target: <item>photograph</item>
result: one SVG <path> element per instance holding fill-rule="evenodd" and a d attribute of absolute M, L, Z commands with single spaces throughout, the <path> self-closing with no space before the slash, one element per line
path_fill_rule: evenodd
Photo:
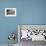
<path fill-rule="evenodd" d="M 16 8 L 5 8 L 5 16 L 16 16 Z"/>
<path fill-rule="evenodd" d="M 38 25 L 34 24 L 36 25 L 32 24 L 19 24 L 18 27 L 18 37 L 20 44 L 20 46 L 25 46 L 26 45 L 31 46 L 32 42 L 34 45 L 35 42 L 39 43 L 40 42 L 45 42 L 46 40 L 46 25 L 40 25 L 36 24 Z"/>

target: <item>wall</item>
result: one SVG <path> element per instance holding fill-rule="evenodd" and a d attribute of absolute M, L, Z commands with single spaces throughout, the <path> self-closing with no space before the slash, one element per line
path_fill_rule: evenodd
<path fill-rule="evenodd" d="M 3 11 L 3 14 L 1 10 L 0 14 L 0 44 L 7 44 L 8 42 L 7 35 L 8 37 L 9 32 L 13 31 L 11 32 L 17 32 L 17 24 L 46 24 L 46 0 L 3 0 L 5 1 L 0 1 L 0 9 L 11 8 L 11 7 L 16 8 L 17 8 L 17 16 L 15 17 L 6 17 Z M 17 41 L 16 40 L 16 42 L 17 42 Z"/>

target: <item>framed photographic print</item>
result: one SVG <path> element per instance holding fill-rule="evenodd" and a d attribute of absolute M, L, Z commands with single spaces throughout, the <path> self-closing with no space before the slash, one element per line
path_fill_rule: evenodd
<path fill-rule="evenodd" d="M 46 25 L 44 24 L 19 24 L 18 27 L 18 39 L 19 37 L 18 41 L 20 42 L 21 40 L 25 40 L 38 41 L 46 41 Z"/>
<path fill-rule="evenodd" d="M 16 8 L 5 8 L 5 16 L 16 16 Z"/>

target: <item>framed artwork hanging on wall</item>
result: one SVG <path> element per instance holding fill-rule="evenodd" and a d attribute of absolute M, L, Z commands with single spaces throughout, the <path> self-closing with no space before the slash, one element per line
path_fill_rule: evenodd
<path fill-rule="evenodd" d="M 5 8 L 5 16 L 16 16 L 16 8 Z"/>

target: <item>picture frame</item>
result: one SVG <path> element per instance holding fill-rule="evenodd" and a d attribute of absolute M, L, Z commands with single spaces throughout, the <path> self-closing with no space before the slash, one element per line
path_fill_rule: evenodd
<path fill-rule="evenodd" d="M 46 41 L 46 24 L 18 24 L 18 40 L 19 42 L 23 40 L 27 40 L 36 41 Z M 29 37 L 26 38 L 22 36 L 26 36 L 22 34 L 23 29 L 25 31 L 29 30 L 28 31 L 28 35 L 25 35 Z M 37 32 L 34 32 L 35 31 Z M 23 33 L 24 33 L 24 32 L 23 31 Z M 31 33 L 32 33 L 32 34 L 31 35 Z M 22 38 L 22 39 L 21 40 L 21 38 Z"/>
<path fill-rule="evenodd" d="M 5 16 L 10 16 L 11 17 L 15 16 L 16 18 L 16 8 L 5 8 Z"/>

